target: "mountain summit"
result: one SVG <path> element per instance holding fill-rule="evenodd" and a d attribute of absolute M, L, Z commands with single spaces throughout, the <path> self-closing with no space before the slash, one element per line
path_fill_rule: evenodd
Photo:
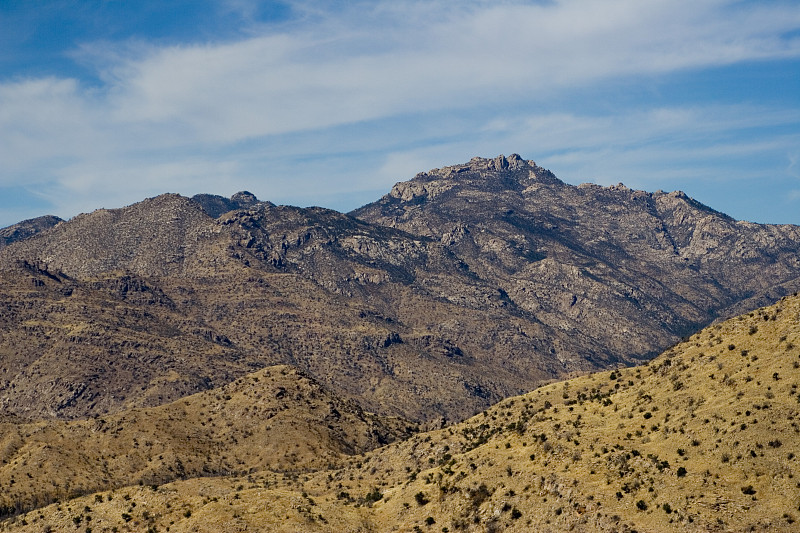
<path fill-rule="evenodd" d="M 680 193 L 651 193 L 629 189 L 623 185 L 606 187 L 590 184 L 574 186 L 563 183 L 550 172 L 516 155 L 491 159 L 473 158 L 469 163 L 432 170 L 395 185 L 387 196 L 350 213 L 363 220 L 435 239 L 466 264 L 475 275 L 504 291 L 515 308 L 559 329 L 585 335 L 607 347 L 642 354 L 654 353 L 672 338 L 682 336 L 719 317 L 728 316 L 741 309 L 765 304 L 794 290 L 800 283 L 800 262 L 797 257 L 800 228 L 738 222 Z"/>

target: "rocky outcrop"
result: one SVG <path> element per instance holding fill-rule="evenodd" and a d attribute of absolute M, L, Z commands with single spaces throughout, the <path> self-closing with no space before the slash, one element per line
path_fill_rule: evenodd
<path fill-rule="evenodd" d="M 247 191 L 241 191 L 228 198 L 219 195 L 205 194 L 199 194 L 195 195 L 191 198 L 194 202 L 198 203 L 207 214 L 213 218 L 218 218 L 225 213 L 239 209 L 245 209 L 251 207 L 259 202 L 256 196 Z"/>
<path fill-rule="evenodd" d="M 0 249 L 13 243 L 27 239 L 34 236 L 39 233 L 55 226 L 64 221 L 60 218 L 52 215 L 48 215 L 22 221 L 18 223 L 8 227 L 0 229 Z"/>

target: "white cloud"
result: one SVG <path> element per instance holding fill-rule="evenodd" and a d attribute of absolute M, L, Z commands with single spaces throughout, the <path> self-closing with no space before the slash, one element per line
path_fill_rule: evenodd
<path fill-rule="evenodd" d="M 537 113 L 532 119 L 514 115 L 517 105 L 544 105 L 570 90 L 606 80 L 652 75 L 752 60 L 800 57 L 800 39 L 782 37 L 800 27 L 800 12 L 792 2 L 746 3 L 718 0 L 627 0 L 536 2 L 441 1 L 335 2 L 336 8 L 309 1 L 292 2 L 295 18 L 275 24 L 249 27 L 252 37 L 237 41 L 162 47 L 146 43 L 86 43 L 75 53 L 85 65 L 94 67 L 103 85 L 85 85 L 76 80 L 51 78 L 8 81 L 0 84 L 0 185 L 59 183 L 54 192 L 41 191 L 64 213 L 99 201 L 129 203 L 147 191 L 204 189 L 219 193 L 218 186 L 232 180 L 252 188 L 274 172 L 292 172 L 291 163 L 280 163 L 279 146 L 290 159 L 310 150 L 327 157 L 359 149 L 389 152 L 387 158 L 372 157 L 371 166 L 348 172 L 345 156 L 328 173 L 350 181 L 313 185 L 323 165 L 306 164 L 307 175 L 274 178 L 266 191 L 288 191 L 299 181 L 305 189 L 325 191 L 395 181 L 428 167 L 517 148 L 525 156 L 550 151 L 550 160 L 580 165 L 588 156 L 615 155 L 618 146 L 631 162 L 670 150 L 642 147 L 645 141 L 684 145 L 709 133 L 720 136 L 725 128 L 741 129 L 760 115 L 764 124 L 785 123 L 777 109 L 764 113 L 730 113 L 727 125 L 719 112 L 698 109 L 614 110 L 593 116 L 570 113 Z M 358 124 L 377 124 L 403 124 L 395 139 L 390 130 L 375 134 L 375 127 L 358 130 Z M 228 0 L 228 6 L 249 17 L 253 6 L 249 0 Z M 487 109 L 500 110 L 493 123 L 485 124 Z"/>
<path fill-rule="evenodd" d="M 108 104 L 112 119 L 121 123 L 153 123 L 185 132 L 201 142 L 234 142 L 252 137 L 333 126 L 403 113 L 463 107 L 485 102 L 529 99 L 539 93 L 552 93 L 574 85 L 612 77 L 663 72 L 754 59 L 800 55 L 800 41 L 780 40 L 781 32 L 800 27 L 800 12 L 790 6 L 734 9 L 721 2 L 616 0 L 599 2 L 566 1 L 555 4 L 479 3 L 465 9 L 451 2 L 437 2 L 421 10 L 428 17 L 420 18 L 421 3 L 399 2 L 391 5 L 359 3 L 341 12 L 319 14 L 309 26 L 232 43 L 167 47 L 133 55 L 113 66 L 107 75 L 112 82 Z"/>
<path fill-rule="evenodd" d="M 800 123 L 800 112 L 759 106 L 735 105 L 718 105 L 705 107 L 679 107 L 642 110 L 615 110 L 614 114 L 588 115 L 563 112 L 505 117 L 490 120 L 451 142 L 393 153 L 382 170 L 382 174 L 409 177 L 414 173 L 402 172 L 425 162 L 463 162 L 473 155 L 477 146 L 486 147 L 479 155 L 488 157 L 513 150 L 536 159 L 539 164 L 555 170 L 559 177 L 571 183 L 587 181 L 608 185 L 622 181 L 629 185 L 647 189 L 658 188 L 669 180 L 694 178 L 740 180 L 761 178 L 770 175 L 791 173 L 791 165 L 784 171 L 779 167 L 786 159 L 782 156 L 800 145 L 800 133 L 778 133 L 771 131 Z M 773 154 L 776 164 L 759 169 L 763 154 Z M 416 167 L 418 172 L 431 167 L 425 165 Z M 752 131 L 764 133 L 750 136 Z"/>

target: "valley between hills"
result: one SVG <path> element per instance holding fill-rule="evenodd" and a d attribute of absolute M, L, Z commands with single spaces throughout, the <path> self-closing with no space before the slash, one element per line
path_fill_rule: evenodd
<path fill-rule="evenodd" d="M 800 446 L 800 227 L 742 223 L 678 193 L 634 191 L 623 186 L 568 185 L 531 161 L 512 155 L 431 170 L 395 186 L 386 196 L 351 213 L 273 205 L 244 192 L 229 198 L 167 194 L 120 209 L 103 209 L 65 221 L 45 216 L 0 231 L 0 531 L 769 531 L 796 530 L 800 511 L 797 453 Z"/>

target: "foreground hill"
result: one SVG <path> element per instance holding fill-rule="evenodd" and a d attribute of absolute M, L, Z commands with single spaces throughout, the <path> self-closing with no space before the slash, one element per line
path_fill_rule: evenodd
<path fill-rule="evenodd" d="M 756 307 L 800 288 L 800 227 L 739 223 L 678 193 L 646 193 L 621 187 L 569 186 L 531 161 L 502 156 L 430 171 L 398 185 L 385 198 L 347 215 L 326 209 L 277 206 L 242 192 L 229 199 L 203 194 L 192 199 L 169 193 L 120 209 L 94 211 L 35 234 L 0 249 L 0 406 L 17 415 L 70 419 L 114 412 L 133 406 L 153 406 L 227 383 L 264 366 L 291 363 L 342 397 L 356 399 L 366 410 L 422 421 L 461 420 L 499 401 L 554 379 L 642 362 L 699 327 L 744 306 Z"/>
<path fill-rule="evenodd" d="M 345 467 L 297 476 L 255 472 L 248 476 L 180 481 L 157 487 L 127 487 L 53 505 L 3 523 L 7 531 L 67 530 L 86 524 L 94 531 L 139 531 L 149 528 L 174 531 L 715 531 L 789 531 L 798 529 L 800 476 L 800 297 L 791 296 L 775 304 L 700 331 L 643 366 L 603 372 L 545 386 L 523 396 L 507 399 L 473 418 L 440 430 L 424 433 L 352 459 Z"/>
<path fill-rule="evenodd" d="M 221 388 L 187 397 L 179 401 L 153 408 L 133 409 L 114 415 L 67 423 L 58 421 L 25 422 L 19 419 L 0 420 L 0 514 L 4 515 L 85 494 L 131 485 L 157 485 L 179 479 L 260 471 L 305 472 L 329 467 L 348 455 L 364 452 L 409 434 L 412 429 L 398 420 L 383 419 L 363 412 L 356 404 L 338 399 L 312 380 L 290 367 L 279 366 L 267 368 L 239 379 Z"/>
<path fill-rule="evenodd" d="M 364 459 L 357 484 L 350 484 L 347 469 L 333 480 L 342 482 L 344 491 L 357 494 L 368 487 L 377 486 L 385 497 L 371 510 L 378 525 L 424 526 L 427 516 L 452 530 L 581 531 L 773 531 L 797 529 L 800 450 L 800 299 L 794 296 L 769 307 L 701 331 L 644 366 L 596 374 L 544 387 L 525 396 L 510 399 L 463 423 L 432 434 L 419 435 Z"/>

